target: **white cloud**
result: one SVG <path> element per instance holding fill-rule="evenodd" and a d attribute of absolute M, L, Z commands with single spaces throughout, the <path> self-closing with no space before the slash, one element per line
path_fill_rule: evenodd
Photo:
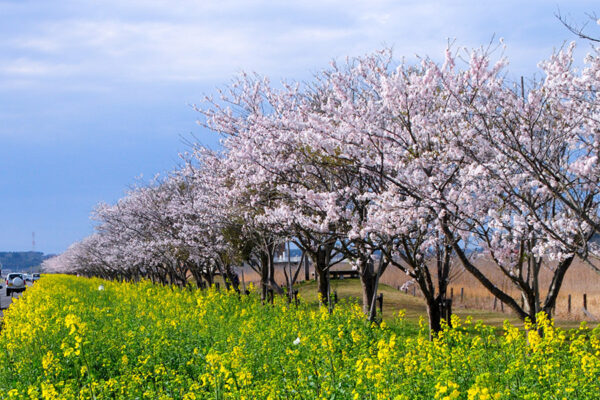
<path fill-rule="evenodd" d="M 540 19 L 527 18 L 543 11 L 521 6 L 520 20 L 510 21 L 517 3 L 484 3 L 475 5 L 465 1 L 441 2 L 311 0 L 302 2 L 252 1 L 229 0 L 221 1 L 202 1 L 133 0 L 127 1 L 106 0 L 89 4 L 71 1 L 63 9 L 45 17 L 34 13 L 30 17 L 34 23 L 26 24 L 0 36 L 0 80 L 21 79 L 62 79 L 68 74 L 67 86 L 78 80 L 118 84 L 123 81 L 157 82 L 190 81 L 205 83 L 223 83 L 241 69 L 278 76 L 305 76 L 307 72 L 324 66 L 329 59 L 366 53 L 386 45 L 394 46 L 397 57 L 419 54 L 440 55 L 448 37 L 456 38 L 459 45 L 475 46 L 488 40 L 494 34 L 507 37 L 509 48 L 516 49 L 515 53 L 527 57 L 527 52 L 518 49 L 530 47 L 531 38 Z M 519 22 L 524 35 L 517 40 L 508 39 Z M 552 22 L 554 6 L 546 5 L 544 11 Z M 536 60 L 532 59 L 530 63 L 533 70 Z"/>
<path fill-rule="evenodd" d="M 69 65 L 61 64 L 54 62 L 47 62 L 32 60 L 24 58 L 13 60 L 1 66 L 0 67 L 0 73 L 11 75 L 17 77 L 42 77 L 52 75 L 57 75 L 66 76 L 75 71 L 74 67 Z"/>
<path fill-rule="evenodd" d="M 182 2 L 156 1 L 103 2 L 103 6 L 111 5 L 115 9 L 102 18 L 83 16 L 76 18 L 62 18 L 58 16 L 40 21 L 35 27 L 15 33 L 8 42 L 4 40 L 0 46 L 9 51 L 3 51 L 4 74 L 47 76 L 54 72 L 59 78 L 67 70 L 75 77 L 96 79 L 173 80 L 188 80 L 209 81 L 215 79 L 223 80 L 242 68 L 267 73 L 290 73 L 295 68 L 302 71 L 323 65 L 327 59 L 357 51 L 364 52 L 381 46 L 385 37 L 396 37 L 395 31 L 411 31 L 405 20 L 415 10 L 421 13 L 420 7 L 393 9 L 388 1 L 371 3 L 332 1 L 293 3 L 283 6 L 274 2 Z M 6 54 L 16 55 L 17 59 L 28 59 L 27 63 L 7 58 Z M 394 20 L 399 21 L 400 16 L 405 24 L 390 24 Z M 140 18 L 132 16 L 134 10 L 139 10 Z"/>

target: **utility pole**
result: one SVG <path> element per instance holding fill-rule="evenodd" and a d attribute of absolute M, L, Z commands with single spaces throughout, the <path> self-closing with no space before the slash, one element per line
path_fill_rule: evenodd
<path fill-rule="evenodd" d="M 32 232 L 32 252 L 35 252 L 35 232 Z M 30 274 L 33 274 L 33 265 L 31 265 L 30 268 Z"/>

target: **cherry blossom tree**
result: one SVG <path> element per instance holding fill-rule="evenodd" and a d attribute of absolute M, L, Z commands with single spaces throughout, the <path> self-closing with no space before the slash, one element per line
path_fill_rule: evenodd
<path fill-rule="evenodd" d="M 439 115 L 448 107 L 440 89 L 438 66 L 426 59 L 420 67 L 401 65 L 395 70 L 391 69 L 392 60 L 390 51 L 384 51 L 367 57 L 350 60 L 341 67 L 335 64 L 320 75 L 316 92 L 323 93 L 322 109 L 311 115 L 312 143 L 331 160 L 328 167 L 345 173 L 337 175 L 347 176 L 345 197 L 350 198 L 346 219 L 349 258 L 356 258 L 363 288 L 363 304 L 366 312 L 372 315 L 378 278 L 390 263 L 407 273 L 417 282 L 427 301 L 431 327 L 435 331 L 441 329 L 440 314 L 444 311 L 442 302 L 450 276 L 451 250 L 437 226 L 437 211 L 423 203 L 421 192 L 424 188 L 430 168 L 425 157 L 439 150 L 432 124 L 441 120 Z M 432 257 L 436 259 L 438 293 L 428 263 Z M 378 252 L 382 254 L 376 266 L 373 257 Z"/>
<path fill-rule="evenodd" d="M 226 163 L 231 172 L 230 197 L 240 196 L 237 209 L 244 213 L 244 220 L 254 223 L 254 233 L 261 232 L 263 237 L 270 231 L 273 238 L 270 242 L 257 238 L 257 243 L 263 241 L 263 261 L 251 265 L 271 264 L 260 272 L 274 270 L 269 255 L 277 244 L 284 238 L 290 239 L 312 259 L 319 283 L 319 291 L 322 301 L 327 301 L 329 295 L 327 271 L 335 262 L 338 240 L 335 220 L 328 219 L 327 209 L 335 205 L 336 182 L 331 175 L 327 176 L 317 162 L 319 157 L 302 140 L 302 122 L 297 109 L 311 105 L 298 92 L 297 87 L 287 87 L 279 92 L 272 89 L 268 81 L 244 75 L 221 94 L 227 108 L 209 100 L 209 107 L 197 108 L 206 118 L 205 124 L 211 129 L 225 135 L 224 146 L 227 152 Z M 273 272 L 263 275 L 264 280 L 271 279 L 267 275 L 273 276 Z"/>
<path fill-rule="evenodd" d="M 460 221 L 456 226 L 463 232 L 459 235 L 450 233 L 448 223 L 441 218 L 442 227 L 463 264 L 488 290 L 514 310 L 519 317 L 534 320 L 536 313 L 542 310 L 551 316 L 563 278 L 576 255 L 584 256 L 587 244 L 594 230 L 589 222 L 597 221 L 597 186 L 581 180 L 577 173 L 590 168 L 590 152 L 585 150 L 581 138 L 588 138 L 590 132 L 583 123 L 588 113 L 581 115 L 566 94 L 572 90 L 573 79 L 571 75 L 572 52 L 571 48 L 554 54 L 549 60 L 540 64 L 546 76 L 543 82 L 535 84 L 525 97 L 522 88 L 511 88 L 499 74 L 501 68 L 489 66 L 489 56 L 483 52 L 474 54 L 470 65 L 461 82 L 449 89 L 462 106 L 463 121 L 451 136 L 446 135 L 455 156 L 464 160 L 453 194 L 443 199 L 445 212 Z M 498 269 L 521 293 L 523 302 L 513 298 L 493 282 L 464 255 L 469 250 L 459 242 L 467 235 L 475 239 L 485 254 L 491 258 Z M 539 276 L 542 267 L 553 272 L 550 287 L 545 291 L 540 287 Z"/>

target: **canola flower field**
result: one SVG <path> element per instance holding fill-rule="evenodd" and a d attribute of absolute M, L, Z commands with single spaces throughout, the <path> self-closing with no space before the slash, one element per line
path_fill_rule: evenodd
<path fill-rule="evenodd" d="M 416 334 L 401 318 L 387 324 L 376 325 L 367 323 L 357 305 L 341 304 L 330 315 L 326 309 L 302 303 L 297 307 L 280 300 L 273 305 L 262 305 L 256 294 L 245 296 L 214 289 L 202 291 L 164 287 L 147 283 L 120 283 L 66 276 L 47 276 L 30 288 L 6 313 L 0 335 L 0 397 L 26 399 L 398 399 L 597 399 L 600 395 L 600 331 L 582 328 L 569 332 L 554 328 L 551 321 L 542 319 L 540 328 L 544 333 L 542 338 L 536 329 L 520 330 L 506 324 L 502 335 L 485 325 L 454 319 L 455 329 L 447 329 L 431 342 L 424 325 Z"/>

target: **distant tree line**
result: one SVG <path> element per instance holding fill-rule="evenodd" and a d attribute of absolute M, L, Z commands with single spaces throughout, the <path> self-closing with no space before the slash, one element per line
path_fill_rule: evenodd
<path fill-rule="evenodd" d="M 0 263 L 3 274 L 7 271 L 18 271 L 31 269 L 33 267 L 40 267 L 43 261 L 53 256 L 51 255 L 45 255 L 42 252 L 29 251 L 25 252 L 0 252 Z"/>

